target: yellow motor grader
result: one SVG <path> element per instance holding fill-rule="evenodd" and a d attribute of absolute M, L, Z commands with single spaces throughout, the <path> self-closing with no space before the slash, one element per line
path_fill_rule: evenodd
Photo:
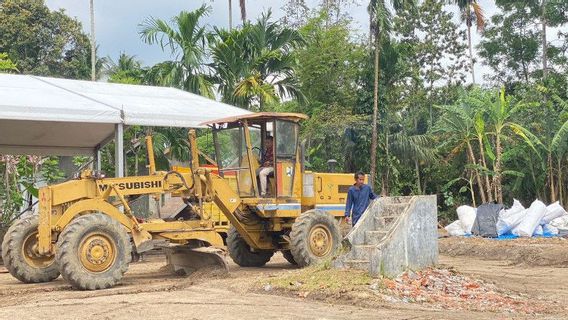
<path fill-rule="evenodd" d="M 229 255 L 239 266 L 258 267 L 267 263 L 276 251 L 281 251 L 287 260 L 300 266 L 306 266 L 330 258 L 340 247 L 339 223 L 344 211 L 347 191 L 353 180 L 350 174 L 308 172 L 304 170 L 303 151 L 298 140 L 299 122 L 307 117 L 301 114 L 285 113 L 258 113 L 204 123 L 212 128 L 216 153 L 218 172 L 206 167 L 200 167 L 195 132 L 190 129 L 191 169 L 186 172 L 170 171 L 156 171 L 151 137 L 147 137 L 149 175 L 107 179 L 102 172 L 86 170 L 73 180 L 39 189 L 39 215 L 18 221 L 9 228 L 2 244 L 2 256 L 5 266 L 14 277 L 25 283 L 52 281 L 60 275 L 76 289 L 91 290 L 112 287 L 120 281 L 129 266 L 132 251 L 141 253 L 153 248 L 153 240 L 166 240 L 173 246 L 167 251 L 170 264 L 188 268 L 218 267 L 227 268 L 221 249 L 225 247 L 223 239 L 216 231 L 211 216 L 203 210 L 207 204 L 214 203 L 228 219 L 231 225 L 226 235 L 226 245 Z M 130 198 L 142 195 L 158 196 L 165 193 L 182 197 L 196 217 L 192 219 L 169 221 L 157 219 L 140 222 L 134 215 L 129 205 Z M 257 173 L 266 150 L 268 136 L 272 140 L 273 174 L 268 179 L 268 194 L 261 198 Z"/>

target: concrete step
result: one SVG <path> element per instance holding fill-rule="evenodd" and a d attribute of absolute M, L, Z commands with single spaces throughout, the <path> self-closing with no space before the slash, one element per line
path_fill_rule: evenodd
<path fill-rule="evenodd" d="M 366 244 L 364 245 L 356 245 L 352 247 L 350 256 L 355 260 L 368 260 L 370 261 L 374 251 L 378 249 L 376 245 L 370 245 Z"/>
<path fill-rule="evenodd" d="M 398 217 L 399 216 L 382 216 L 378 217 L 375 217 L 375 223 L 376 229 L 383 230 L 388 230 L 388 228 L 395 222 Z"/>
<path fill-rule="evenodd" d="M 411 202 L 412 197 L 406 197 L 403 196 L 399 197 L 388 197 L 386 200 L 385 204 L 407 204 Z"/>
<path fill-rule="evenodd" d="M 369 270 L 370 262 L 369 260 L 346 260 L 345 263 L 346 266 L 351 269 L 364 270 Z"/>
<path fill-rule="evenodd" d="M 365 234 L 365 244 L 368 245 L 376 245 L 385 237 L 388 232 L 388 230 L 380 230 L 378 231 L 366 231 Z"/>

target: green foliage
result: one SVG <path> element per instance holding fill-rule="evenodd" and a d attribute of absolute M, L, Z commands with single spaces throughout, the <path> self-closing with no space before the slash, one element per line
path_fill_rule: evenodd
<path fill-rule="evenodd" d="M 183 11 L 177 16 L 173 18 L 171 24 L 161 19 L 147 18 L 140 26 L 141 39 L 149 44 L 159 44 L 162 50 L 169 50 L 174 60 L 168 61 L 158 64 L 151 68 L 147 75 L 148 82 L 153 84 L 176 87 L 211 98 L 213 97 L 212 84 L 206 73 L 204 63 L 207 39 L 205 27 L 200 24 L 200 20 L 209 13 L 209 7 L 203 6 L 192 12 Z"/>
<path fill-rule="evenodd" d="M 90 75 L 90 47 L 88 37 L 83 33 L 81 24 L 75 19 L 68 17 L 63 10 L 57 11 L 50 11 L 43 1 L 33 0 L 3 0 L 0 5 L 0 52 L 6 53 L 10 59 L 17 62 L 20 73 L 80 79 L 88 79 Z"/>
<path fill-rule="evenodd" d="M 269 105 L 279 103 L 281 99 L 290 98 L 302 100 L 303 96 L 298 87 L 296 72 L 297 60 L 293 50 L 302 44 L 303 40 L 297 31 L 283 26 L 271 20 L 271 13 L 264 14 L 254 23 L 246 22 L 242 28 L 229 31 L 218 29 L 210 36 L 212 65 L 215 82 L 219 84 L 219 89 L 224 101 L 251 110 L 264 111 Z"/>
<path fill-rule="evenodd" d="M 8 73 L 13 72 L 17 72 L 18 70 L 16 64 L 10 59 L 6 53 L 0 53 L 0 72 Z"/>

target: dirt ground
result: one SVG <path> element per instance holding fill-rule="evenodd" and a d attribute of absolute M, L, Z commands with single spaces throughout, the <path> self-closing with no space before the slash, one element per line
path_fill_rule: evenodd
<path fill-rule="evenodd" d="M 482 260 L 478 257 L 440 255 L 440 268 L 451 268 L 461 274 L 493 284 L 505 291 L 513 292 L 523 299 L 546 305 L 549 311 L 542 314 L 529 314 L 502 312 L 450 310 L 431 305 L 372 298 L 373 303 L 367 303 L 371 298 L 370 289 L 352 293 L 350 298 L 315 295 L 305 296 L 281 292 L 262 286 L 270 280 L 296 272 L 295 268 L 288 264 L 279 253 L 264 268 L 242 268 L 230 263 L 230 275 L 199 274 L 188 277 L 173 276 L 160 269 L 164 266 L 164 258 L 159 256 L 148 257 L 144 262 L 132 264 L 121 285 L 111 289 L 89 292 L 72 290 L 61 278 L 46 284 L 21 284 L 0 267 L 0 319 L 133 319 L 139 317 L 154 319 L 265 319 L 375 319 L 386 317 L 393 319 L 462 319 L 466 318 L 485 319 L 568 319 L 568 292 L 565 288 L 568 281 L 568 268 L 520 265 L 505 261 Z M 450 241 L 442 239 L 440 247 L 445 249 Z"/>

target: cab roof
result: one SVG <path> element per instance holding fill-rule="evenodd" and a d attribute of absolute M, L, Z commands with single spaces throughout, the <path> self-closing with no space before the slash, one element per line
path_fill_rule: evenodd
<path fill-rule="evenodd" d="M 297 122 L 310 118 L 307 115 L 299 113 L 290 113 L 268 112 L 261 112 L 257 113 L 247 114 L 218 119 L 204 122 L 199 125 L 210 125 L 222 123 L 232 123 L 239 122 L 243 120 L 256 120 L 260 121 L 267 120 L 283 120 Z"/>

